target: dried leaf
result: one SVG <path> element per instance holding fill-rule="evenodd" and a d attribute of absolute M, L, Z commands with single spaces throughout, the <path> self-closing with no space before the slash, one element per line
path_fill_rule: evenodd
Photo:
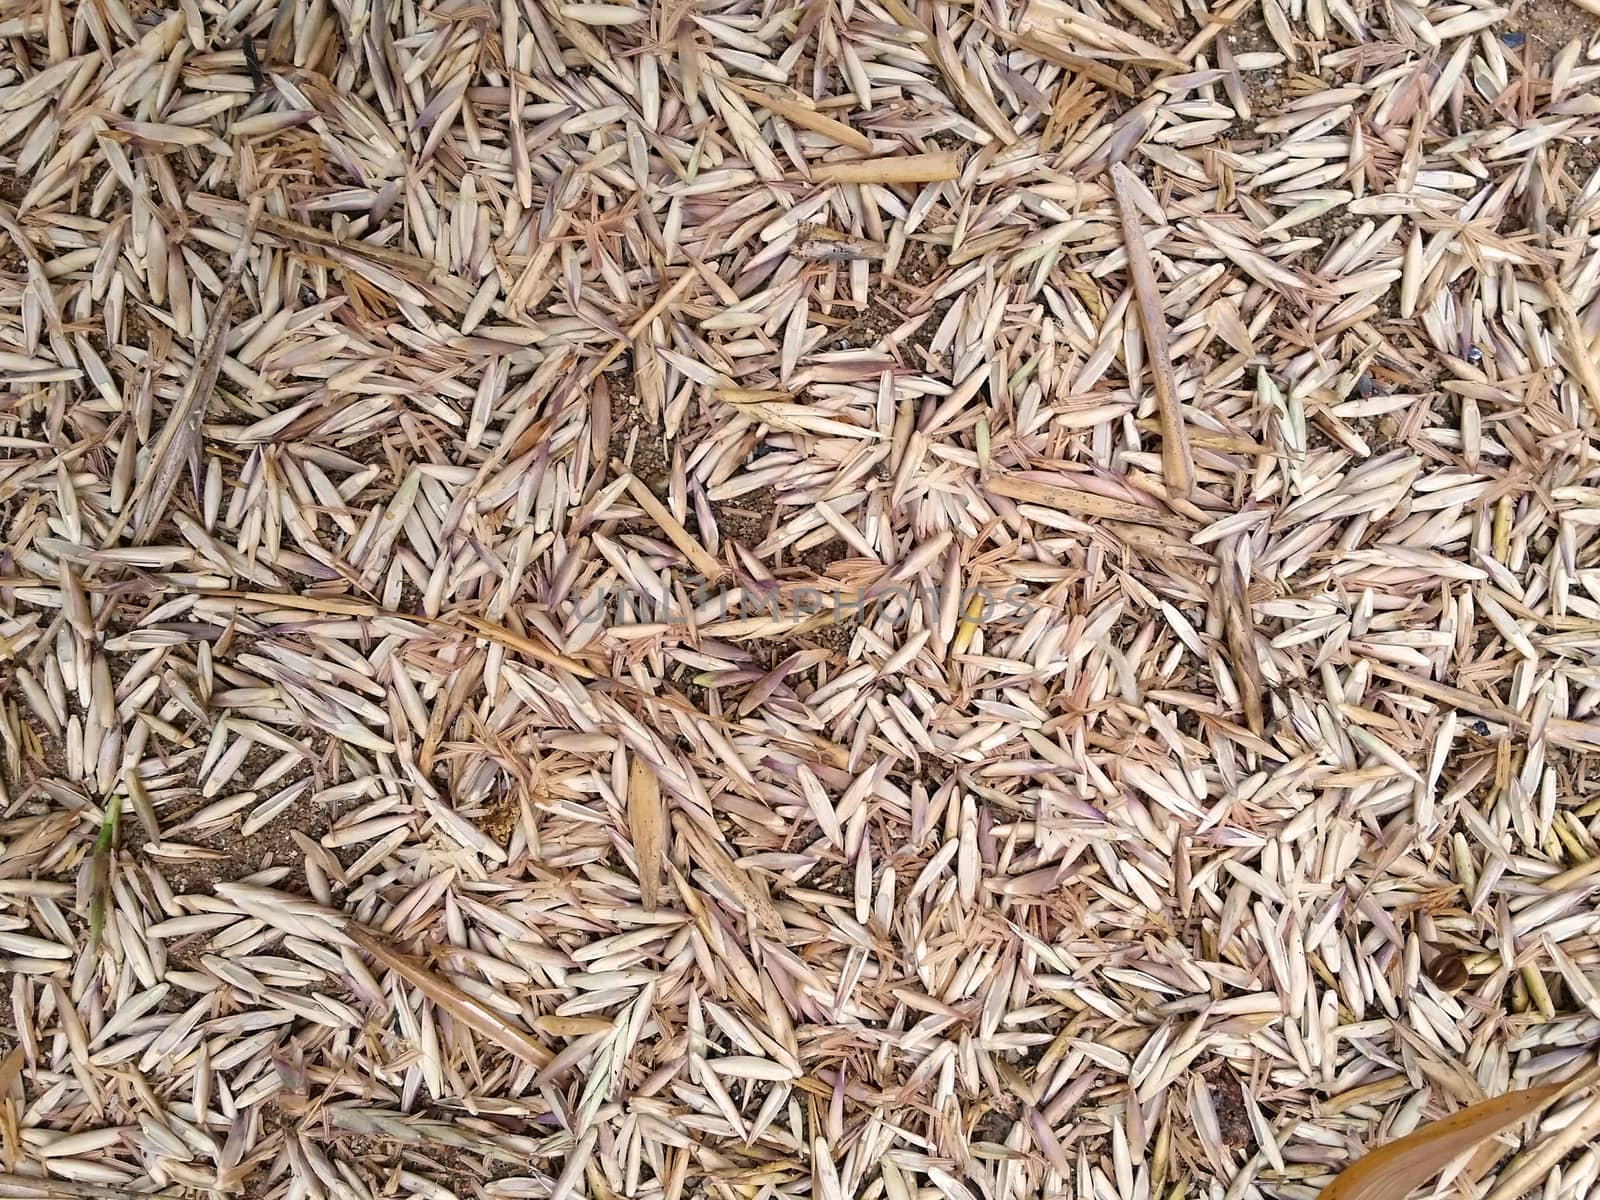
<path fill-rule="evenodd" d="M 1535 1112 L 1566 1090 L 1565 1085 L 1548 1085 L 1508 1093 L 1475 1103 L 1372 1151 L 1344 1170 L 1322 1194 L 1320 1200 L 1400 1200 L 1435 1176 L 1452 1161 Z"/>
<path fill-rule="evenodd" d="M 20 1045 L 13 1048 L 3 1061 L 0 1061 L 0 1100 L 5 1097 L 21 1074 L 25 1061 L 24 1049 Z"/>
<path fill-rule="evenodd" d="M 377 960 L 418 989 L 451 1017 L 534 1066 L 542 1068 L 552 1059 L 551 1053 L 525 1033 L 442 977 L 410 956 L 397 951 L 353 921 L 345 928 L 348 936 Z"/>

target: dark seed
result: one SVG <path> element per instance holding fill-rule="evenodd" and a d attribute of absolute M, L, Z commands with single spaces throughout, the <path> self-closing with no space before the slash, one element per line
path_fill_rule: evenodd
<path fill-rule="evenodd" d="M 1466 986 L 1470 979 L 1470 973 L 1462 956 L 1452 951 L 1441 951 L 1425 968 L 1426 975 L 1440 989 L 1448 993 L 1452 993 Z"/>
<path fill-rule="evenodd" d="M 1480 365 L 1483 361 L 1483 353 L 1476 345 L 1468 348 L 1466 359 L 1468 363 L 1475 366 Z"/>
<path fill-rule="evenodd" d="M 1526 34 L 1519 32 L 1509 32 L 1502 35 L 1502 41 L 1505 46 L 1512 48 L 1520 48 L 1526 43 Z"/>
<path fill-rule="evenodd" d="M 1242 1098 L 1242 1087 L 1236 1076 L 1225 1069 L 1215 1079 L 1211 1097 L 1223 1143 L 1233 1149 L 1241 1149 L 1250 1144 L 1254 1136 Z"/>
<path fill-rule="evenodd" d="M 267 81 L 257 54 L 254 38 L 246 34 L 242 41 L 243 52 L 247 67 L 257 91 L 263 90 L 267 86 Z"/>

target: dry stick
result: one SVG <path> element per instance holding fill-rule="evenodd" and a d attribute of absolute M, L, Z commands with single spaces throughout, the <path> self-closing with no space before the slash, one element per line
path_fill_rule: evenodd
<path fill-rule="evenodd" d="M 228 320 L 255 233 L 263 214 L 264 200 L 258 195 L 249 201 L 241 235 L 211 314 L 186 387 L 171 410 L 150 459 L 149 469 L 143 474 L 110 527 L 99 549 L 108 551 L 117 543 L 140 508 L 145 512 L 135 527 L 134 544 L 143 544 L 164 513 L 186 456 L 173 448 L 177 438 L 188 434 L 197 445 L 211 390 L 220 372 Z M 82 573 L 80 584 L 91 582 L 106 559 L 92 559 Z"/>
<path fill-rule="evenodd" d="M 823 164 L 813 168 L 810 173 L 813 182 L 820 184 L 900 184 L 951 181 L 960 177 L 960 165 L 955 155 L 948 152 L 934 152 L 919 155 L 848 160 Z"/>
<path fill-rule="evenodd" d="M 680 811 L 674 813 L 671 819 L 673 828 L 688 843 L 693 852 L 692 860 L 719 882 L 742 907 L 753 929 L 758 927 L 781 937 L 785 928 L 781 914 L 772 901 L 764 880 L 755 873 L 737 866 L 732 859 L 691 817 Z"/>
<path fill-rule="evenodd" d="M 619 460 L 612 465 L 626 478 L 628 489 L 636 501 L 666 534 L 673 543 L 707 580 L 716 582 L 727 573 L 722 564 L 701 546 L 687 530 L 654 495 L 644 483 L 626 469 Z"/>
<path fill-rule="evenodd" d="M 187 594 L 214 599 L 231 599 L 270 607 L 371 619 L 386 619 L 415 623 L 442 630 L 461 632 L 460 626 L 442 618 L 385 609 L 372 602 L 345 597 L 302 597 L 284 594 L 196 588 Z M 468 631 L 549 666 L 555 666 L 584 679 L 597 679 L 597 672 L 582 662 L 555 651 L 530 638 L 470 614 L 459 614 Z M 740 728 L 736 722 L 711 717 L 673 699 L 640 689 L 613 679 L 612 690 L 710 723 L 731 732 Z M 830 765 L 842 769 L 848 761 L 848 751 L 813 733 L 802 738 L 770 736 L 771 744 L 801 751 L 810 750 L 822 756 Z"/>
<path fill-rule="evenodd" d="M 373 244 L 357 238 L 342 238 L 333 232 L 287 218 L 263 212 L 259 221 L 260 228 L 267 233 L 284 239 L 346 252 L 364 257 L 380 265 L 420 275 L 426 282 L 433 283 L 450 277 L 430 260 L 385 246 Z M 246 205 L 218 197 L 197 195 L 187 199 L 188 206 L 201 214 L 226 220 L 239 220 Z"/>
<path fill-rule="evenodd" d="M 1054 64 L 1065 68 L 1105 89 L 1126 97 L 1132 97 L 1137 90 L 1121 73 L 1101 61 L 1071 53 L 1056 43 L 1044 39 L 1030 31 L 1010 31 L 996 28 L 995 33 L 1006 41 Z"/>
<path fill-rule="evenodd" d="M 1504 708 L 1495 700 L 1428 679 L 1404 668 L 1386 664 L 1379 660 L 1368 660 L 1373 674 L 1388 679 L 1439 703 L 1470 712 L 1486 719 L 1505 724 L 1521 733 L 1529 729 L 1529 722 L 1523 717 Z"/>
<path fill-rule="evenodd" d="M 700 270 L 691 269 L 683 272 L 665 292 L 628 327 L 625 338 L 616 340 L 608 352 L 587 370 L 582 378 L 580 386 L 586 387 L 596 379 L 641 336 L 653 320 L 663 312 L 686 291 L 691 283 L 700 277 Z"/>
<path fill-rule="evenodd" d="M 478 1034 L 537 1068 L 546 1067 L 554 1057 L 550 1050 L 533 1039 L 528 1033 L 507 1021 L 504 1017 L 421 962 L 393 948 L 381 937 L 351 920 L 344 931 L 358 945 L 379 962 L 426 995 L 440 1010 Z"/>
<path fill-rule="evenodd" d="M 870 139 L 852 127 L 798 101 L 724 80 L 723 83 L 749 102 L 763 107 L 792 124 L 824 136 L 863 153 L 870 153 L 872 146 Z"/>
<path fill-rule="evenodd" d="M 245 222 L 211 313 L 186 386 L 166 415 L 166 423 L 150 455 L 150 463 L 107 531 L 100 550 L 112 549 L 140 508 L 145 511 L 133 531 L 134 546 L 142 546 L 165 514 L 185 459 L 190 457 L 174 444 L 183 434 L 190 438 L 190 452 L 197 450 L 200 431 L 216 380 L 222 369 L 222 350 L 226 345 L 227 324 L 256 232 L 265 202 L 257 194 L 245 210 Z M 78 582 L 88 585 L 108 558 L 91 558 Z"/>
<path fill-rule="evenodd" d="M 1197 56 L 1224 30 L 1228 28 L 1249 8 L 1259 0 L 1236 0 L 1233 4 L 1221 11 L 1211 14 L 1206 25 L 1174 56 L 1186 64 L 1192 64 Z"/>
<path fill-rule="evenodd" d="M 1532 723 L 1525 717 L 1506 709 L 1496 701 L 1453 686 L 1436 682 L 1399 667 L 1369 658 L 1368 663 L 1374 676 L 1385 678 L 1438 703 L 1460 709 L 1502 724 L 1524 736 L 1532 730 Z M 1544 736 L 1550 744 L 1573 750 L 1592 751 L 1600 747 L 1600 724 L 1561 718 L 1550 718 L 1543 726 Z"/>
<path fill-rule="evenodd" d="M 1160 295 L 1133 195 L 1136 182 L 1130 170 L 1119 163 L 1111 167 L 1113 189 L 1120 211 L 1130 273 L 1144 336 L 1144 346 L 1152 373 L 1162 433 L 1162 464 L 1169 496 L 1188 499 L 1194 487 L 1194 468 L 1176 390 L 1168 343 L 1168 331 L 1162 311 Z"/>
<path fill-rule="evenodd" d="M 1090 517 L 1169 528 L 1174 527 L 1191 528 L 1192 523 L 1175 514 L 1140 504 L 1069 487 L 1008 475 L 995 475 L 985 481 L 984 486 L 991 492 L 1019 502 L 1037 504 L 1082 517 Z"/>
<path fill-rule="evenodd" d="M 163 430 L 150 456 L 150 462 L 101 549 L 110 548 L 135 516 L 133 543 L 142 545 L 159 523 L 169 504 L 183 466 L 198 443 L 201 425 L 220 369 L 232 307 L 263 210 L 263 200 L 258 195 L 249 202 L 242 231 L 211 314 L 186 387 L 168 414 Z M 94 570 L 92 562 L 85 578 Z"/>
<path fill-rule="evenodd" d="M 345 597 L 301 597 L 289 594 L 195 588 L 190 594 L 211 599 L 228 599 L 299 611 L 372 619 L 387 619 L 418 624 L 455 633 L 463 633 L 463 627 L 442 618 L 386 609 L 376 603 Z M 549 666 L 558 667 L 582 678 L 591 679 L 598 677 L 593 669 L 530 638 L 471 614 L 460 614 L 466 629 L 486 639 L 522 653 Z"/>
<path fill-rule="evenodd" d="M 886 257 L 887 249 L 886 244 L 844 234 L 821 226 L 808 229 L 792 246 L 790 252 L 796 258 L 814 261 L 846 262 L 865 259 L 876 261 Z M 777 395 L 787 399 L 790 393 L 781 392 Z"/>
<path fill-rule="evenodd" d="M 459 632 L 461 628 L 442 618 L 385 609 L 374 603 L 346 597 L 302 597 L 286 594 L 207 589 L 196 589 L 188 594 L 215 599 L 230 599 L 294 610 L 417 623 L 436 629 Z M 546 665 L 558 667 L 582 679 L 597 679 L 597 672 L 585 664 L 549 648 L 539 642 L 481 618 L 460 613 L 467 630 Z M 771 745 L 786 747 L 798 753 L 813 752 L 834 768 L 843 769 L 849 761 L 848 751 L 819 735 L 809 733 L 802 738 L 768 735 Z M 710 716 L 682 703 L 613 679 L 612 690 L 712 724 L 729 732 L 740 729 L 739 723 Z"/>
<path fill-rule="evenodd" d="M 1236 686 L 1244 706 L 1246 721 L 1252 733 L 1262 737 L 1264 732 L 1263 683 L 1256 646 L 1254 620 L 1247 593 L 1248 583 L 1237 565 L 1237 545 L 1243 534 L 1226 539 L 1217 547 L 1218 583 L 1216 596 L 1223 616 L 1223 623 Z"/>
<path fill-rule="evenodd" d="M 1545 723 L 1544 730 L 1546 736 L 1552 744 L 1581 751 L 1593 751 L 1600 748 L 1600 727 L 1589 722 L 1560 718 L 1551 718 Z"/>

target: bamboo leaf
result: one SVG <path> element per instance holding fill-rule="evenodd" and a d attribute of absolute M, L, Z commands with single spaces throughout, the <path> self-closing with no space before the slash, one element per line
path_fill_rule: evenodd
<path fill-rule="evenodd" d="M 1506 1093 L 1468 1106 L 1440 1120 L 1425 1124 L 1411 1133 L 1375 1149 L 1344 1170 L 1321 1195 L 1320 1200 L 1401 1200 L 1443 1170 L 1450 1162 L 1532 1114 L 1568 1089 L 1563 1085 L 1549 1085 Z"/>

